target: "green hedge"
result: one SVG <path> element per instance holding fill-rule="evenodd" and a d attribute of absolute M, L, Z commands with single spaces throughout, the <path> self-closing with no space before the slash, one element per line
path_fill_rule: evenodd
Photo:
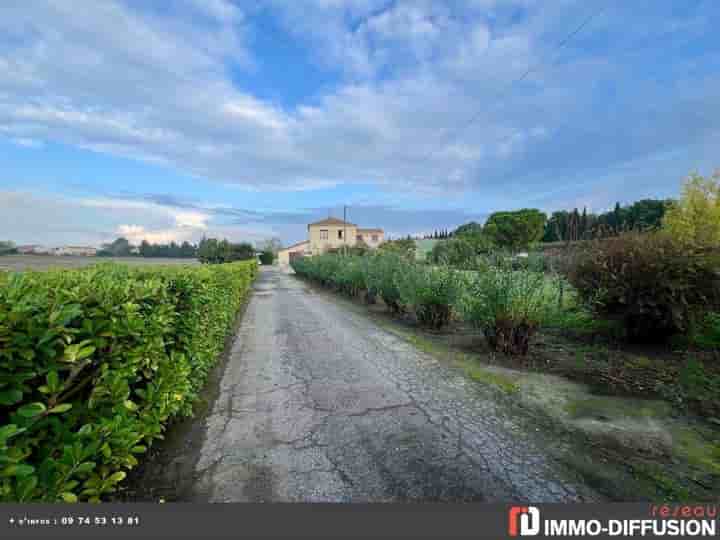
<path fill-rule="evenodd" d="M 116 488 L 152 442 L 163 437 L 164 429 L 170 418 L 192 414 L 192 406 L 220 352 L 257 270 L 255 261 L 200 267 L 157 267 L 137 268 L 108 264 L 80 270 L 0 274 L 0 501 L 98 501 Z"/>

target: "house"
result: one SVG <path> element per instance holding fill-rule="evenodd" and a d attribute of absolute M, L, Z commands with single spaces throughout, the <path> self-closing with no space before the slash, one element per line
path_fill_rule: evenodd
<path fill-rule="evenodd" d="M 303 241 L 278 251 L 278 264 L 286 266 L 295 258 L 305 256 L 310 256 L 311 254 L 309 247 L 309 241 Z"/>
<path fill-rule="evenodd" d="M 93 247 L 85 246 L 64 246 L 53 249 L 53 254 L 62 256 L 66 255 L 77 256 L 96 256 L 97 249 Z"/>
<path fill-rule="evenodd" d="M 29 254 L 44 255 L 48 255 L 53 253 L 53 249 L 51 248 L 40 245 L 21 245 L 16 247 L 19 254 Z"/>
<path fill-rule="evenodd" d="M 309 239 L 279 251 L 278 258 L 280 265 L 287 265 L 293 258 L 301 256 L 311 256 L 346 247 L 355 247 L 360 245 L 371 248 L 377 248 L 384 240 L 384 230 L 377 228 L 359 228 L 357 225 L 332 217 L 307 225 Z"/>
<path fill-rule="evenodd" d="M 32 254 L 36 253 L 38 249 L 42 246 L 36 245 L 20 245 L 16 247 L 18 254 Z"/>

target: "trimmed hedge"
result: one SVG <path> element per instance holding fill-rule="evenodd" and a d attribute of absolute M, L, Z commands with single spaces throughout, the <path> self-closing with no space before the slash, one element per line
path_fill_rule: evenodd
<path fill-rule="evenodd" d="M 258 268 L 255 260 L 230 264 L 196 267 L 151 267 L 137 268 L 108 264 L 80 270 L 0 274 L 0 501 L 98 501 L 115 490 L 127 471 L 138 464 L 138 457 L 157 439 L 162 439 L 166 424 L 174 417 L 191 415 L 193 404 L 220 352 Z"/>
<path fill-rule="evenodd" d="M 443 328 L 450 321 L 454 305 L 461 293 L 461 285 L 458 272 L 449 268 L 434 269 L 405 259 L 394 253 L 379 253 L 366 256 L 344 256 L 333 254 L 326 254 L 310 258 L 295 259 L 291 264 L 297 274 L 352 296 L 359 296 L 364 293 L 366 301 L 371 303 L 379 296 L 391 312 L 397 314 L 405 312 L 413 315 L 421 325 L 435 329 Z"/>

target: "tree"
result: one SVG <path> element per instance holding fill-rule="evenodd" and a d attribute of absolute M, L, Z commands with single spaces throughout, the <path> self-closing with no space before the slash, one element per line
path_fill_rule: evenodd
<path fill-rule="evenodd" d="M 198 257 L 202 263 L 212 264 L 221 262 L 219 256 L 218 243 L 217 239 L 212 238 L 208 239 L 204 237 L 199 244 L 198 249 Z"/>
<path fill-rule="evenodd" d="M 226 239 L 219 241 L 213 238 L 203 238 L 198 247 L 198 257 L 202 263 L 212 264 L 216 264 L 241 260 L 247 260 L 255 257 L 255 250 L 252 245 L 246 242 L 235 244 L 231 243 Z"/>
<path fill-rule="evenodd" d="M 663 227 L 675 238 L 681 242 L 698 246 L 720 246 L 720 172 L 716 172 L 711 178 L 705 178 L 695 173 L 691 174 L 685 181 L 680 200 L 671 206 L 664 216 Z"/>
<path fill-rule="evenodd" d="M 504 247 L 514 250 L 525 249 L 542 238 L 547 215 L 536 209 L 522 209 L 517 211 L 496 212 L 489 217 L 483 229 L 488 238 L 500 247 Z"/>
<path fill-rule="evenodd" d="M 190 244 L 188 241 L 184 241 L 180 247 L 180 257 L 187 258 L 193 258 L 197 256 L 197 251 L 194 245 Z"/>
<path fill-rule="evenodd" d="M 672 201 L 649 199 L 643 199 L 634 203 L 625 210 L 626 228 L 630 230 L 645 231 L 660 228 L 665 214 L 668 208 L 672 205 Z"/>
<path fill-rule="evenodd" d="M 456 237 L 465 235 L 469 235 L 482 234 L 483 226 L 479 223 L 471 221 L 456 228 L 451 234 Z"/>
<path fill-rule="evenodd" d="M 274 261 L 275 257 L 275 255 L 271 250 L 267 249 L 263 250 L 260 254 L 260 263 L 263 265 L 272 265 Z"/>
<path fill-rule="evenodd" d="M 17 249 L 15 245 L 12 241 L 0 241 L 0 256 L 4 255 L 8 255 L 17 253 Z"/>
<path fill-rule="evenodd" d="M 103 244 L 102 248 L 97 253 L 98 256 L 104 256 L 123 257 L 132 255 L 132 247 L 126 238 L 121 237 L 109 244 Z"/>
<path fill-rule="evenodd" d="M 622 230 L 623 220 L 622 212 L 621 207 L 619 202 L 617 201 L 613 212 L 612 222 L 613 229 L 616 235 Z"/>
<path fill-rule="evenodd" d="M 271 238 L 257 242 L 256 245 L 257 250 L 261 252 L 265 251 L 269 251 L 276 255 L 282 248 L 282 243 L 280 239 L 276 237 Z"/>
<path fill-rule="evenodd" d="M 247 242 L 237 244 L 229 244 L 229 251 L 230 255 L 226 262 L 234 261 L 239 260 L 247 260 L 255 258 L 255 248 L 251 244 Z"/>

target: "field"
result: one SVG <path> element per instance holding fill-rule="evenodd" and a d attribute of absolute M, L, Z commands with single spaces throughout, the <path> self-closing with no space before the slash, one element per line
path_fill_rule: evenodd
<path fill-rule="evenodd" d="M 64 268 L 68 269 L 85 267 L 90 265 L 109 262 L 132 265 L 197 265 L 201 263 L 196 259 L 163 258 L 121 257 L 100 257 L 66 256 L 20 255 L 9 255 L 0 257 L 0 271 L 47 270 L 53 268 Z"/>

